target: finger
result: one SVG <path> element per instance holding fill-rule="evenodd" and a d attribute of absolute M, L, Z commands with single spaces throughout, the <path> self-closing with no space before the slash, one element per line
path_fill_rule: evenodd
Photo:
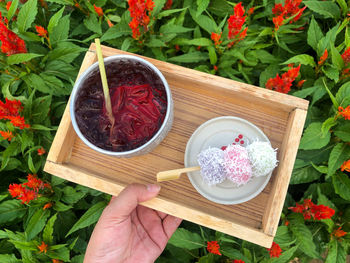
<path fill-rule="evenodd" d="M 124 189 L 116 198 L 112 199 L 110 204 L 108 205 L 106 213 L 110 216 L 121 221 L 129 217 L 130 213 L 137 207 L 138 203 L 147 201 L 153 198 L 158 194 L 160 190 L 160 186 L 156 185 L 149 185 L 135 184 L 131 184 Z"/>
<path fill-rule="evenodd" d="M 160 211 L 156 211 L 159 217 L 163 220 L 167 215 L 166 213 Z"/>
<path fill-rule="evenodd" d="M 168 239 L 169 239 L 181 223 L 183 219 L 169 215 L 163 220 L 163 227 Z"/>

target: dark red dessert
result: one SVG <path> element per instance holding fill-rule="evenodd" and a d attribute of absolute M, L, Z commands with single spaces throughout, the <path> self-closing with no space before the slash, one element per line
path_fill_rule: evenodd
<path fill-rule="evenodd" d="M 120 152 L 134 149 L 142 145 L 151 139 L 159 129 L 163 122 L 167 108 L 167 100 L 165 88 L 162 81 L 156 73 L 150 68 L 136 61 L 123 59 L 123 60 L 106 65 L 106 71 L 110 93 L 113 113 L 115 120 L 113 128 L 106 113 L 102 85 L 100 75 L 98 70 L 91 75 L 85 82 L 79 92 L 75 104 L 75 110 L 76 120 L 80 130 L 87 140 L 98 147 L 107 150 Z"/>

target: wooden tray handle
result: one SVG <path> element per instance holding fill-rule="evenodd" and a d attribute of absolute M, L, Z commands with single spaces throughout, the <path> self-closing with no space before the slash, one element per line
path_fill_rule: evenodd
<path fill-rule="evenodd" d="M 184 173 L 200 170 L 200 166 L 196 166 L 194 167 L 190 167 L 179 169 L 164 171 L 157 173 L 157 182 L 179 179 L 181 174 Z"/>

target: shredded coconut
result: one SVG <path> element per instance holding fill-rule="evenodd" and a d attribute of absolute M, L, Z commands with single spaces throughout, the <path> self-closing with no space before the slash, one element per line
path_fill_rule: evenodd
<path fill-rule="evenodd" d="M 214 185 L 220 183 L 224 181 L 226 176 L 225 175 L 224 160 L 223 155 L 224 157 L 224 153 L 221 149 L 217 148 L 209 148 L 199 153 L 197 158 L 199 164 L 201 168 L 201 174 L 204 181 L 206 183 L 209 185 Z"/>

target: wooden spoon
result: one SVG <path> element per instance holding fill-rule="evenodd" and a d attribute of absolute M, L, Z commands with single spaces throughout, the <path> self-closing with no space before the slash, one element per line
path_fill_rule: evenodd
<path fill-rule="evenodd" d="M 157 173 L 157 182 L 179 179 L 181 174 L 184 173 L 200 170 L 200 166 L 195 166 L 193 167 L 189 167 L 185 168 L 177 169 L 172 170 L 164 171 Z"/>

